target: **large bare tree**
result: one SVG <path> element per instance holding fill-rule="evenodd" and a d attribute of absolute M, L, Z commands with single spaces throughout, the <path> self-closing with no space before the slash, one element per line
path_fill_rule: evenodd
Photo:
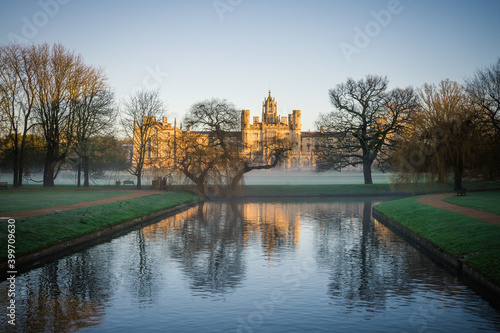
<path fill-rule="evenodd" d="M 220 161 L 221 151 L 217 149 L 212 143 L 212 139 L 207 136 L 200 136 L 199 133 L 185 132 L 176 137 L 175 141 L 169 141 L 169 148 L 175 149 L 176 159 L 175 164 L 168 170 L 172 173 L 179 171 L 196 186 L 196 193 L 207 198 L 209 191 L 209 186 L 214 174 L 217 169 L 217 165 Z"/>
<path fill-rule="evenodd" d="M 163 102 L 160 97 L 160 90 L 149 90 L 143 89 L 133 94 L 129 99 L 124 102 L 124 111 L 122 114 L 122 125 L 127 135 L 133 142 L 132 162 L 128 172 L 137 177 L 137 188 L 141 189 L 141 179 L 143 174 L 143 170 L 147 162 L 154 163 L 155 159 L 151 157 L 159 154 L 158 150 L 159 144 L 154 144 L 154 141 L 159 139 L 157 128 L 158 124 L 156 119 L 165 116 L 165 107 Z"/>
<path fill-rule="evenodd" d="M 372 165 L 376 159 L 380 159 L 385 147 L 390 144 L 399 130 L 403 128 L 408 118 L 418 106 L 416 94 L 412 88 L 387 90 L 388 86 L 388 81 L 386 77 L 368 75 L 363 79 L 356 81 L 350 78 L 344 83 L 338 85 L 329 91 L 330 100 L 335 110 L 327 114 L 321 114 L 316 123 L 318 127 L 322 129 L 324 140 L 317 150 L 317 171 L 340 170 L 347 166 L 362 165 L 365 184 L 372 184 Z"/>
<path fill-rule="evenodd" d="M 188 112 L 183 122 L 191 128 L 202 132 L 203 140 L 197 140 L 205 145 L 203 149 L 211 154 L 211 159 L 206 159 L 212 163 L 205 163 L 189 157 L 190 165 L 203 165 L 206 170 L 199 170 L 200 175 L 205 175 L 202 180 L 207 183 L 203 186 L 200 179 L 191 178 L 184 170 L 186 165 L 181 164 L 177 165 L 193 182 L 197 183 L 199 190 L 211 182 L 213 186 L 225 187 L 225 190 L 219 192 L 229 195 L 234 195 L 238 191 L 237 187 L 241 184 L 244 174 L 253 170 L 274 168 L 280 161 L 286 157 L 286 153 L 290 150 L 289 145 L 283 140 L 276 139 L 265 143 L 266 156 L 249 155 L 245 153 L 244 141 L 241 135 L 241 111 L 236 109 L 235 105 L 223 99 L 211 99 L 194 104 Z M 177 156 L 186 155 L 189 151 L 179 151 Z M 205 192 L 199 194 L 207 196 Z"/>
<path fill-rule="evenodd" d="M 58 173 L 60 167 L 66 158 L 74 138 L 73 133 L 75 122 L 75 105 L 73 101 L 77 99 L 81 91 L 81 79 L 80 74 L 85 72 L 88 66 L 84 64 L 82 57 L 67 49 L 61 44 L 48 45 L 48 43 L 34 46 L 33 59 L 35 69 L 34 74 L 37 89 L 35 115 L 44 137 L 46 150 L 43 182 L 43 186 L 54 186 L 54 180 Z"/>
<path fill-rule="evenodd" d="M 11 142 L 13 177 L 13 187 L 22 186 L 26 141 L 27 142 L 28 137 L 27 135 L 33 125 L 32 112 L 35 105 L 36 92 L 36 88 L 33 75 L 35 70 L 33 60 L 34 47 L 25 47 L 15 44 L 5 45 L 0 47 L 0 111 L 5 122 L 4 125 L 7 130 L 8 137 Z"/>

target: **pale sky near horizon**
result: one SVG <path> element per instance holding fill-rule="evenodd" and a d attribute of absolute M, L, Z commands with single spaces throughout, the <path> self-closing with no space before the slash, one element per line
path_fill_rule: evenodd
<path fill-rule="evenodd" d="M 160 87 L 162 97 L 168 105 L 167 114 L 169 118 L 177 117 L 179 122 L 192 104 L 208 98 L 224 98 L 232 102 L 240 109 L 250 109 L 252 117 L 261 115 L 262 103 L 270 88 L 278 103 L 278 113 L 285 115 L 299 108 L 302 112 L 303 131 L 315 130 L 314 123 L 319 114 L 332 110 L 327 91 L 350 77 L 358 80 L 368 74 L 387 75 L 391 87 L 421 86 L 425 83 L 437 83 L 445 77 L 461 83 L 477 70 L 494 63 L 500 56 L 500 0 L 465 1 L 407 0 L 366 1 L 356 0 L 305 1 L 293 0 L 179 0 L 153 1 L 42 0 L 38 1 L 0 0 L 0 45 L 16 39 L 28 43 L 59 42 L 83 56 L 87 64 L 103 67 L 119 102 L 130 95 L 139 86 Z"/>

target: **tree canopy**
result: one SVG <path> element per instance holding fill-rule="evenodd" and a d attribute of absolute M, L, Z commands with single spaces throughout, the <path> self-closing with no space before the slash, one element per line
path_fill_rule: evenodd
<path fill-rule="evenodd" d="M 437 181 L 443 183 L 447 181 L 448 175 L 453 174 L 454 189 L 462 189 L 462 179 L 466 173 L 473 174 L 484 159 L 478 152 L 482 150 L 484 118 L 479 111 L 472 103 L 463 86 L 447 79 L 442 81 L 438 86 L 425 84 L 420 92 L 421 108 L 413 118 L 407 129 L 402 134 L 397 148 L 393 153 L 392 162 L 398 172 L 399 182 L 416 182 L 424 179 L 429 182 Z"/>
<path fill-rule="evenodd" d="M 86 160 L 85 145 L 91 136 L 102 134 L 102 129 L 109 126 L 114 118 L 113 96 L 107 84 L 103 70 L 85 63 L 82 57 L 58 43 L 51 45 L 46 43 L 27 46 L 12 44 L 0 47 L 0 104 L 2 125 L 7 127 L 8 137 L 12 139 L 12 165 L 14 174 L 13 186 L 21 186 L 23 173 L 26 142 L 30 130 L 43 137 L 45 158 L 43 182 L 44 186 L 53 186 L 55 177 L 73 148 Z M 88 176 L 85 181 L 88 186 Z"/>
<path fill-rule="evenodd" d="M 340 170 L 348 166 L 362 165 L 365 184 L 372 184 L 371 168 L 374 161 L 378 159 L 381 164 L 385 156 L 385 148 L 392 144 L 395 136 L 405 125 L 408 119 L 418 106 L 415 91 L 410 87 L 403 89 L 397 88 L 387 92 L 388 82 L 386 77 L 369 75 L 362 79 L 357 81 L 350 79 L 330 90 L 329 94 L 334 110 L 327 114 L 321 114 L 316 123 L 323 134 L 323 140 L 317 151 L 317 171 Z"/>

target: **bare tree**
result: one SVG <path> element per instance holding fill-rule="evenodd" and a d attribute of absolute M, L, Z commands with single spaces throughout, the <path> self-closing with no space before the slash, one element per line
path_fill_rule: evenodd
<path fill-rule="evenodd" d="M 25 150 L 27 138 L 27 134 L 33 125 L 32 112 L 35 105 L 36 89 L 33 77 L 34 71 L 34 65 L 32 60 L 33 52 L 33 47 L 25 47 L 15 44 L 0 47 L 0 94 L 2 103 L 0 103 L 1 111 L 5 124 L 8 129 L 8 136 L 12 141 L 13 187 L 22 186 Z"/>
<path fill-rule="evenodd" d="M 1 65 L 0 70 L 0 89 L 2 116 L 8 120 L 9 137 L 12 141 L 11 149 L 14 175 L 14 186 L 22 186 L 25 149 L 28 133 L 33 126 L 43 135 L 45 142 L 45 161 L 43 182 L 44 186 L 53 186 L 58 170 L 66 158 L 72 143 L 76 143 L 77 152 L 81 155 L 85 150 L 85 142 L 93 135 L 101 134 L 103 128 L 108 128 L 114 118 L 114 112 L 109 107 L 112 101 L 112 94 L 106 86 L 102 70 L 87 66 L 83 61 L 82 57 L 66 49 L 60 44 L 50 45 L 46 43 L 41 45 L 24 46 L 13 44 L 0 48 Z M 85 182 L 88 186 L 88 171 Z M 86 161 L 84 153 L 81 158 Z"/>
<path fill-rule="evenodd" d="M 46 152 L 43 182 L 43 186 L 54 186 L 54 181 L 62 164 L 67 156 L 73 140 L 73 132 L 75 119 L 74 106 L 73 102 L 80 93 L 80 74 L 85 72 L 87 67 L 84 63 L 82 57 L 66 49 L 60 44 L 51 45 L 45 44 L 34 46 L 33 52 L 34 72 L 34 79 L 36 83 L 36 118 L 45 139 L 45 148 Z"/>
<path fill-rule="evenodd" d="M 482 70 L 478 70 L 473 77 L 467 80 L 467 91 L 472 98 L 472 102 L 482 110 L 489 120 L 492 126 L 497 132 L 497 134 L 500 133 L 500 57 L 496 63 Z"/>
<path fill-rule="evenodd" d="M 471 99 L 473 104 L 478 108 L 484 120 L 483 127 L 481 131 L 482 135 L 476 139 L 479 141 L 476 150 L 479 154 L 477 161 L 478 162 L 476 175 L 492 180 L 500 178 L 500 154 L 497 153 L 500 151 L 500 57 L 496 63 L 482 70 L 478 70 L 473 77 L 466 81 L 466 87 L 468 94 Z"/>
<path fill-rule="evenodd" d="M 239 153 L 239 163 L 235 164 L 236 167 L 233 170 L 234 174 L 231 178 L 230 188 L 236 191 L 237 186 L 241 184 L 244 174 L 254 170 L 265 170 L 274 168 L 284 161 L 288 158 L 288 152 L 292 150 L 290 141 L 285 138 L 275 137 L 273 138 L 267 138 L 262 144 L 262 151 L 259 152 L 250 156 Z"/>
<path fill-rule="evenodd" d="M 197 194 L 207 197 L 209 190 L 208 188 L 210 183 L 211 177 L 216 168 L 216 164 L 220 162 L 221 151 L 216 149 L 210 142 L 213 141 L 207 136 L 200 136 L 199 133 L 185 132 L 176 137 L 175 143 L 172 141 L 169 142 L 171 147 L 176 150 L 176 162 L 173 171 L 177 170 L 194 183 L 196 187 Z"/>
<path fill-rule="evenodd" d="M 14 175 L 13 176 L 13 186 L 18 187 L 18 161 L 20 132 L 19 134 L 21 125 L 19 119 L 19 114 L 20 110 L 18 106 L 19 93 L 20 89 L 19 79 L 17 71 L 19 66 L 18 62 L 19 58 L 19 47 L 11 45 L 12 46 L 4 46 L 0 48 L 0 88 L 2 113 L 4 121 L 4 125 L 8 132 L 8 137 L 12 138 L 14 155 L 13 166 Z"/>
<path fill-rule="evenodd" d="M 398 131 L 402 129 L 409 116 L 418 106 L 415 91 L 410 87 L 403 89 L 397 89 L 387 92 L 388 81 L 386 77 L 368 75 L 363 79 L 356 81 L 349 78 L 346 83 L 339 84 L 329 92 L 331 102 L 335 110 L 327 114 L 321 114 L 316 123 L 324 134 L 324 141 L 317 150 L 317 171 L 338 170 L 350 165 L 355 166 L 360 164 L 363 166 L 364 180 L 365 184 L 372 184 L 372 177 L 371 170 L 373 162 L 381 157 L 384 147 L 390 144 Z"/>
<path fill-rule="evenodd" d="M 265 143 L 266 147 L 263 151 L 267 152 L 267 156 L 259 156 L 258 160 L 244 152 L 244 143 L 241 134 L 241 111 L 237 110 L 233 103 L 220 99 L 210 99 L 192 105 L 183 122 L 192 129 L 204 132 L 201 136 L 205 145 L 204 149 L 212 155 L 212 163 L 200 163 L 191 159 L 192 163 L 198 163 L 206 168 L 203 173 L 207 175 L 202 179 L 206 182 L 211 180 L 214 186 L 225 186 L 225 195 L 234 195 L 237 191 L 237 187 L 243 179 L 244 174 L 253 170 L 274 168 L 290 149 L 284 140 L 277 139 Z M 179 164 L 182 170 L 184 165 Z"/>
<path fill-rule="evenodd" d="M 149 91 L 145 89 L 137 92 L 124 102 L 124 111 L 122 121 L 122 126 L 127 134 L 132 140 L 133 144 L 132 163 L 128 171 L 137 177 L 137 188 L 141 189 L 141 178 L 147 161 L 151 162 L 155 160 L 150 157 L 153 155 L 158 155 L 156 150 L 159 145 L 153 144 L 153 141 L 158 139 L 157 130 L 158 123 L 156 122 L 157 117 L 162 117 L 165 113 L 164 103 L 160 99 L 159 90 L 155 90 Z"/>
<path fill-rule="evenodd" d="M 77 168 L 77 186 L 80 186 L 81 174 L 81 170 L 83 167 L 84 179 L 84 187 L 89 187 L 89 159 L 92 153 L 91 150 L 94 146 L 91 141 L 93 137 L 98 136 L 107 135 L 113 131 L 113 124 L 116 118 L 116 110 L 114 107 L 114 94 L 107 85 L 107 79 L 103 73 L 102 69 L 98 69 L 91 67 L 83 68 L 84 72 L 78 74 L 79 81 L 72 101 L 74 113 L 74 120 L 73 139 L 76 153 L 78 157 Z"/>

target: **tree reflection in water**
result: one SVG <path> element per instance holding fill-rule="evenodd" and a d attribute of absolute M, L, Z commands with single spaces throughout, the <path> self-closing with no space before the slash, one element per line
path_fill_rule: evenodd
<path fill-rule="evenodd" d="M 105 305 L 113 291 L 111 285 L 112 277 L 107 265 L 102 265 L 102 260 L 111 260 L 110 256 L 100 253 L 95 256 L 82 252 L 62 259 L 20 276 L 16 277 L 16 325 L 17 331 L 28 332 L 72 332 L 88 327 L 96 327 L 101 323 L 104 317 Z M 6 285 L 2 284 L 0 288 L 0 297 L 4 298 L 7 294 Z M 8 327 L 3 322 L 4 317 L 0 323 L 1 327 Z M 6 305 L 3 298 L 1 303 Z"/>
<path fill-rule="evenodd" d="M 346 312 L 367 311 L 367 315 L 386 310 L 388 298 L 395 297 L 411 298 L 415 291 L 416 285 L 411 281 L 423 281 L 440 289 L 450 291 L 447 285 L 455 284 L 457 279 L 451 275 L 444 279 L 437 280 L 430 277 L 435 276 L 434 272 L 441 269 L 436 265 L 425 265 L 423 261 L 429 261 L 423 256 L 378 222 L 371 219 L 372 201 L 368 200 L 361 203 L 345 203 L 343 208 L 338 210 L 322 209 L 315 212 L 319 222 L 315 231 L 316 257 L 319 266 L 329 271 L 330 277 L 328 292 L 333 301 L 344 306 Z"/>
<path fill-rule="evenodd" d="M 244 277 L 245 271 L 244 262 L 241 254 L 243 247 L 241 234 L 244 227 L 243 221 L 236 206 L 224 204 L 226 205 L 200 205 L 195 216 L 176 229 L 168 244 L 172 257 L 179 261 L 185 274 L 191 280 L 190 284 L 193 291 L 203 294 L 225 293 L 237 287 Z"/>

